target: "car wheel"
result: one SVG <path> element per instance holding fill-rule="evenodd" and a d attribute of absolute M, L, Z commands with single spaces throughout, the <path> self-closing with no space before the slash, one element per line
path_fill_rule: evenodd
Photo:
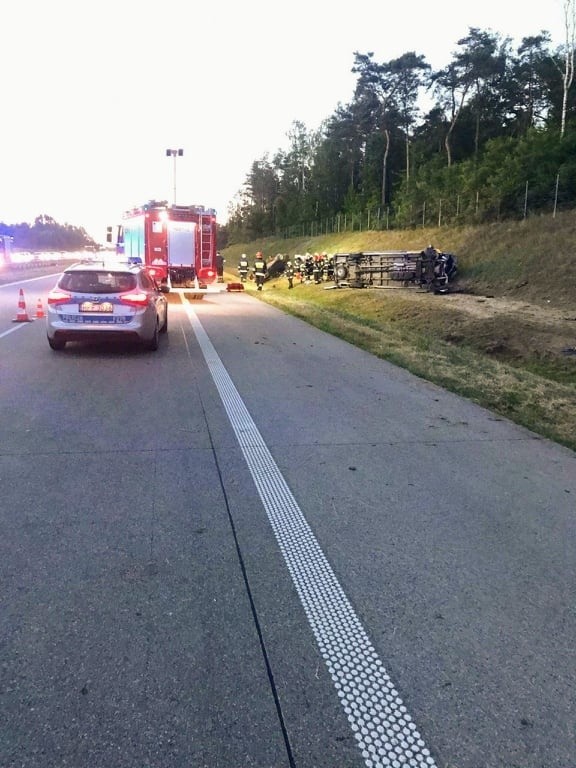
<path fill-rule="evenodd" d="M 160 333 L 164 334 L 167 333 L 168 329 L 168 310 L 166 307 L 164 323 L 160 329 Z"/>
<path fill-rule="evenodd" d="M 159 346 L 159 331 L 158 320 L 156 320 L 155 328 L 154 329 L 154 333 L 150 340 L 146 341 L 144 345 L 145 349 L 149 351 L 156 351 Z"/>
<path fill-rule="evenodd" d="M 66 345 L 66 341 L 56 337 L 52 338 L 48 337 L 48 343 L 51 349 L 56 351 L 60 351 L 64 349 Z"/>

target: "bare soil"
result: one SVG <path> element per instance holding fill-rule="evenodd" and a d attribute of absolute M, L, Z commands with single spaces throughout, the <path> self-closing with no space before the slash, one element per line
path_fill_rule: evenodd
<path fill-rule="evenodd" d="M 548 301 L 545 305 L 531 303 L 521 300 L 504 297 L 472 295 L 467 293 L 454 292 L 434 299 L 441 300 L 445 308 L 461 314 L 466 323 L 468 333 L 473 332 L 473 325 L 479 335 L 484 330 L 486 352 L 507 351 L 510 355 L 533 356 L 564 356 L 576 354 L 576 308 L 554 307 Z"/>

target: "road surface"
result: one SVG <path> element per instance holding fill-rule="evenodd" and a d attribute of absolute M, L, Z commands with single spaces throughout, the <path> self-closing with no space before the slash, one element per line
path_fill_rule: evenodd
<path fill-rule="evenodd" d="M 574 768 L 576 764 L 576 565 L 576 455 L 242 293 L 214 293 L 192 303 L 170 305 L 170 329 L 156 354 L 125 345 L 68 345 L 62 353 L 49 350 L 42 318 L 14 324 L 21 287 L 31 316 L 55 280 L 51 277 L 0 287 L 0 767 L 5 768 L 347 768 L 390 766 L 453 768 Z"/>

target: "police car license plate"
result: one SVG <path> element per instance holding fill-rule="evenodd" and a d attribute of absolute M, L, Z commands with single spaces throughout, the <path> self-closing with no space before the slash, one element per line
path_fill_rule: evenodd
<path fill-rule="evenodd" d="M 109 313 L 113 313 L 113 306 L 111 302 L 97 302 L 85 301 L 80 304 L 79 309 L 80 312 L 88 312 Z"/>

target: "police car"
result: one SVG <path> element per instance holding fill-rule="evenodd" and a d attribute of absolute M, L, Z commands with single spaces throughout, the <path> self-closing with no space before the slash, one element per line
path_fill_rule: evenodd
<path fill-rule="evenodd" d="M 144 348 L 153 351 L 157 350 L 159 345 L 159 335 L 168 332 L 168 315 L 167 286 L 156 284 L 141 263 L 134 263 L 130 261 L 110 262 L 94 260 L 73 265 L 64 271 L 47 297 L 46 324 L 48 343 L 53 350 L 63 350 L 67 342 L 121 339 L 133 340 L 142 344 Z"/>

